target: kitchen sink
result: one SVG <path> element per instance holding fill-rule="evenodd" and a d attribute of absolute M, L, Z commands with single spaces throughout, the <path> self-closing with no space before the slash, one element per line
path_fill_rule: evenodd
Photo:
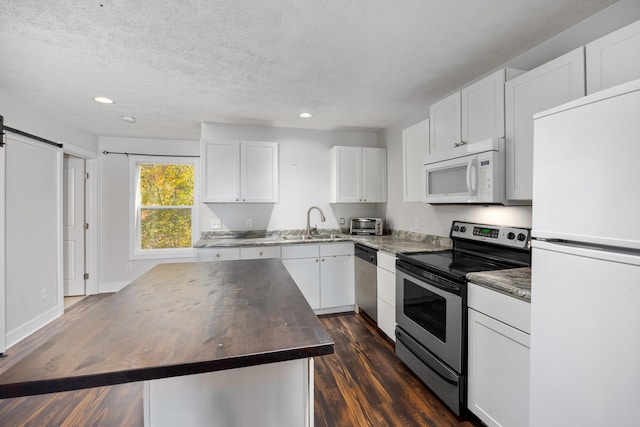
<path fill-rule="evenodd" d="M 338 234 L 319 234 L 315 235 L 301 235 L 281 236 L 282 240 L 289 241 L 299 241 L 304 240 L 302 241 L 310 240 L 327 241 L 347 239 L 347 236 L 342 235 Z"/>

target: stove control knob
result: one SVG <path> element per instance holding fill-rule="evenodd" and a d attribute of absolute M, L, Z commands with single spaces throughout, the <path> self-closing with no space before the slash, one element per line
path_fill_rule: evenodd
<path fill-rule="evenodd" d="M 462 233 L 466 232 L 466 228 L 465 226 L 461 226 L 460 229 L 460 230 Z"/>
<path fill-rule="evenodd" d="M 521 233 L 519 233 L 517 237 L 517 240 L 520 241 L 524 241 L 526 238 L 525 234 Z"/>
<path fill-rule="evenodd" d="M 507 235 L 507 239 L 512 240 L 515 238 L 515 234 L 513 232 L 509 232 Z"/>
<path fill-rule="evenodd" d="M 454 225 L 453 229 L 455 232 L 459 231 L 459 227 L 458 225 Z"/>

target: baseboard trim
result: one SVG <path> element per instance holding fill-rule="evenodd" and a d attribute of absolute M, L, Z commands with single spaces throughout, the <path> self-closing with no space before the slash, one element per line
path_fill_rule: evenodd
<path fill-rule="evenodd" d="M 122 281 L 118 282 L 114 282 L 100 283 L 98 286 L 98 293 L 111 293 L 120 291 L 123 288 L 128 285 L 132 281 Z"/>
<path fill-rule="evenodd" d="M 7 344 L 7 349 L 8 349 L 22 340 L 40 329 L 62 315 L 63 311 L 57 306 L 55 306 L 33 319 L 16 328 L 11 331 L 8 331 L 6 338 Z"/>

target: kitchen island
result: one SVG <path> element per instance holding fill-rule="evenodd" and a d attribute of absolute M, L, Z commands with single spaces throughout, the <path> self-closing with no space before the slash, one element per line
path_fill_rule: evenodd
<path fill-rule="evenodd" d="M 0 375 L 0 398 L 5 398 L 79 389 L 145 380 L 145 425 L 309 425 L 313 419 L 313 357 L 333 353 L 333 342 L 279 260 L 248 260 L 240 261 L 160 264 L 117 293 L 101 301 L 79 321 L 57 335 Z"/>

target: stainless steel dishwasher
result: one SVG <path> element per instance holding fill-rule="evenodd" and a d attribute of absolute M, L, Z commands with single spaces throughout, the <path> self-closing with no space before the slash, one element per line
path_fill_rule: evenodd
<path fill-rule="evenodd" d="M 377 250 L 357 243 L 355 245 L 355 274 L 356 296 L 356 302 L 359 311 L 363 311 L 371 318 L 377 322 Z"/>

